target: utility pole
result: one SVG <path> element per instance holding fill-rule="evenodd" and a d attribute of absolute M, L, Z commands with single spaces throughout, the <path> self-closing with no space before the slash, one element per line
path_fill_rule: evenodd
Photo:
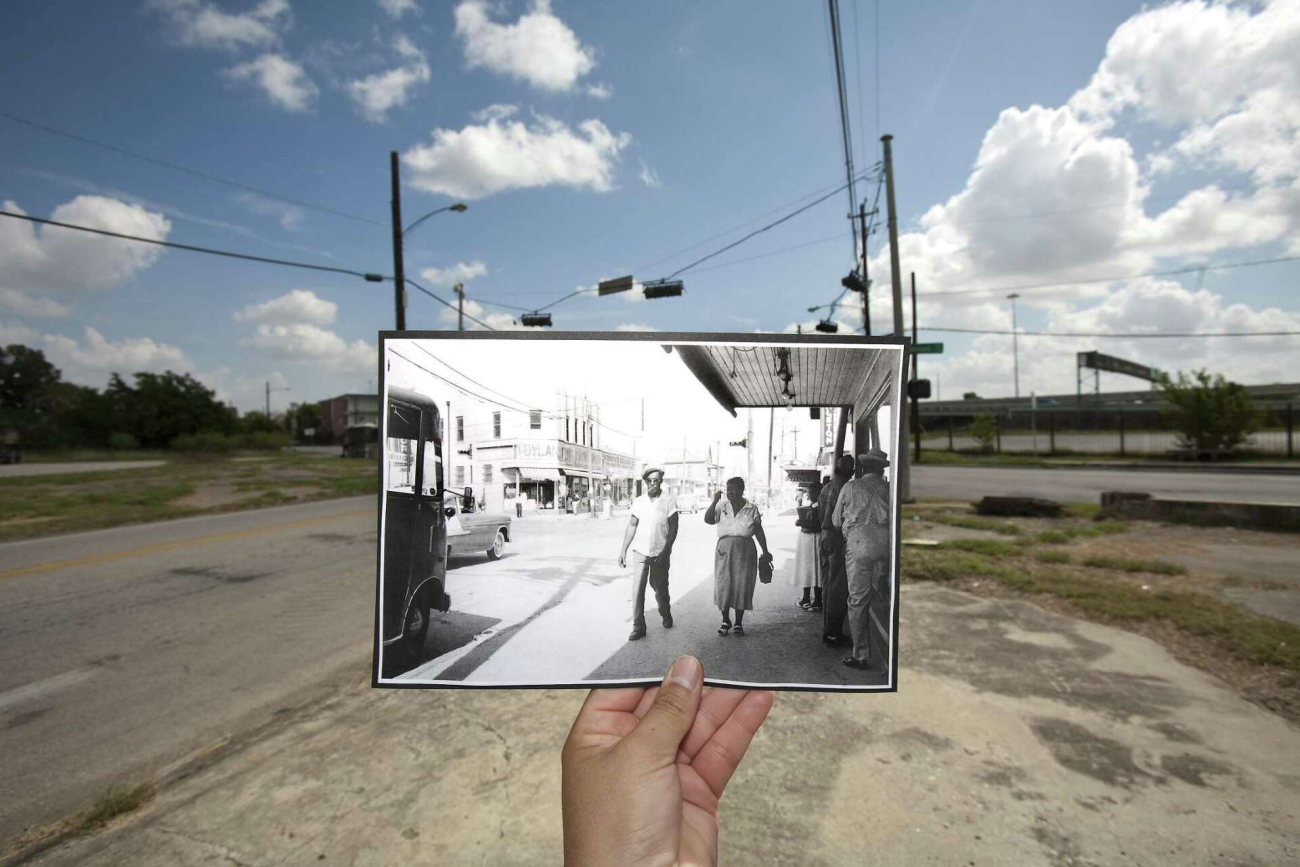
<path fill-rule="evenodd" d="M 859 214 L 861 241 L 862 275 L 863 281 L 867 288 L 863 293 L 862 302 L 863 308 L 862 315 L 865 335 L 870 336 L 871 332 L 869 305 L 869 299 L 870 281 L 868 275 L 868 234 L 866 220 L 867 213 L 865 207 L 865 200 L 860 205 Z"/>
<path fill-rule="evenodd" d="M 463 283 L 458 283 L 453 286 L 453 290 L 458 296 L 458 331 L 464 331 L 464 287 Z"/>
<path fill-rule="evenodd" d="M 771 497 L 771 484 L 773 453 L 774 427 L 774 408 L 769 408 L 769 444 L 767 464 L 767 488 L 766 497 L 769 504 Z"/>
<path fill-rule="evenodd" d="M 918 338 L 916 288 L 915 272 L 910 272 L 911 288 L 913 353 L 912 358 L 912 380 L 919 379 L 919 357 L 915 350 Z M 915 450 L 915 458 L 919 461 L 921 457 L 921 434 L 919 412 L 919 398 L 912 396 L 912 416 L 911 420 L 914 432 Z"/>
<path fill-rule="evenodd" d="M 897 230 L 894 177 L 892 165 L 892 135 L 886 134 L 881 137 L 883 148 L 883 169 L 885 173 L 888 234 L 889 238 L 893 308 L 893 334 L 900 337 L 904 336 L 902 312 L 902 295 Z M 911 502 L 910 487 L 910 454 L 907 445 L 907 417 L 905 412 L 900 412 L 899 427 L 899 467 L 897 478 L 900 502 Z"/>
<path fill-rule="evenodd" d="M 1013 293 L 1007 296 L 1012 302 L 1013 314 L 1013 357 L 1015 389 L 1015 397 L 1019 398 L 1018 356 L 1017 315 L 1016 304 L 1016 300 L 1021 296 L 1017 293 Z"/>
<path fill-rule="evenodd" d="M 267 418 L 270 419 L 270 383 L 268 379 L 265 385 L 266 390 L 265 393 L 265 413 Z"/>
<path fill-rule="evenodd" d="M 390 155 L 390 165 L 392 193 L 391 197 L 396 320 L 396 331 L 405 331 L 405 289 L 402 238 L 399 169 L 399 154 L 394 150 Z"/>

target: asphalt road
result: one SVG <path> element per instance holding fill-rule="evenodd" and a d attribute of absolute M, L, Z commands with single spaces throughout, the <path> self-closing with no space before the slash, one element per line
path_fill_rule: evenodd
<path fill-rule="evenodd" d="M 25 825 L 55 821 L 91 803 L 111 785 L 133 783 L 264 720 L 346 675 L 354 679 L 368 668 L 374 609 L 375 517 L 373 496 L 139 526 L 0 545 L 0 844 L 11 839 Z"/>
<path fill-rule="evenodd" d="M 1300 476 L 1255 474 L 1201 473 L 1190 471 L 1145 471 L 1138 469 L 1113 470 L 930 466 L 916 466 L 913 471 L 912 493 L 915 497 L 976 500 L 986 496 L 1034 496 L 1066 501 L 1098 502 L 1103 491 L 1117 490 L 1149 493 L 1157 497 L 1220 501 L 1300 503 Z"/>

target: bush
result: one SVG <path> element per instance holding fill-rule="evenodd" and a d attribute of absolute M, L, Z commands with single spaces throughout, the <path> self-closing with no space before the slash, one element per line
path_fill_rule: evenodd
<path fill-rule="evenodd" d="M 137 438 L 129 433 L 121 432 L 113 432 L 109 434 L 108 443 L 109 448 L 115 450 L 134 450 L 139 449 L 140 444 Z"/>
<path fill-rule="evenodd" d="M 202 432 L 178 436 L 171 441 L 171 450 L 187 453 L 220 454 L 227 454 L 233 451 L 237 444 L 237 438 L 214 432 Z"/>
<path fill-rule="evenodd" d="M 1173 423 L 1179 432 L 1178 443 L 1180 447 L 1201 452 L 1230 450 L 1244 443 L 1252 432 L 1257 429 L 1259 418 L 1249 394 L 1242 385 L 1228 381 L 1220 374 L 1213 377 L 1203 369 L 1193 371 L 1191 375 L 1179 372 L 1176 380 L 1162 374 L 1157 383 L 1169 406 L 1164 413 Z"/>
<path fill-rule="evenodd" d="M 994 420 L 991 414 L 984 413 L 976 417 L 971 426 L 971 435 L 978 442 L 981 452 L 988 453 L 993 453 L 996 434 L 996 429 Z"/>
<path fill-rule="evenodd" d="M 278 451 L 291 445 L 291 439 L 288 434 L 281 432 L 273 432 L 261 431 L 248 434 L 243 437 L 243 447 L 255 450 Z"/>

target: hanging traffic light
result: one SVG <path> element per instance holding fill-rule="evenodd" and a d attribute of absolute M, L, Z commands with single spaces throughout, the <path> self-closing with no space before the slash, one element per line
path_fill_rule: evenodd
<path fill-rule="evenodd" d="M 552 321 L 551 314 L 533 313 L 521 315 L 521 321 L 524 326 L 537 327 L 552 327 Z"/>
<path fill-rule="evenodd" d="M 869 290 L 870 281 L 864 281 L 855 270 L 849 273 L 846 277 L 842 279 L 841 284 L 844 288 L 861 293 L 865 293 Z"/>
<path fill-rule="evenodd" d="M 680 296 L 683 292 L 683 285 L 681 281 L 668 281 L 664 280 L 644 284 L 643 294 L 646 299 L 651 299 Z"/>
<path fill-rule="evenodd" d="M 815 326 L 817 331 L 825 333 L 838 333 L 838 323 L 828 319 L 819 321 Z"/>

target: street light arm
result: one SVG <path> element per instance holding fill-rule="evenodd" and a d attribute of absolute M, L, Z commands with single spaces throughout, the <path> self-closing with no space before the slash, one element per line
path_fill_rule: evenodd
<path fill-rule="evenodd" d="M 467 206 L 461 203 L 451 205 L 440 208 L 426 214 L 415 221 L 402 231 L 402 238 L 407 235 L 423 222 L 433 216 L 446 211 L 462 212 L 467 210 Z"/>

